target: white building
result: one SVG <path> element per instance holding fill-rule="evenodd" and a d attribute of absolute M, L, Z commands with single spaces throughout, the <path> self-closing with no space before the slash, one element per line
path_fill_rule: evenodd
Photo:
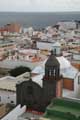
<path fill-rule="evenodd" d="M 71 82 L 70 83 L 68 87 L 66 85 L 66 87 L 63 91 L 63 97 L 73 98 L 76 99 L 80 99 L 80 72 L 77 72 L 77 70 L 73 68 L 75 70 L 71 70 L 70 67 L 65 73 L 64 77 L 67 78 L 68 81 L 73 81 Z M 64 78 L 64 80 L 65 80 L 65 79 Z M 69 86 L 70 86 L 70 87 L 69 88 Z"/>
<path fill-rule="evenodd" d="M 72 52 L 73 56 L 73 60 L 75 60 L 80 61 L 80 51 L 74 51 Z"/>
<path fill-rule="evenodd" d="M 29 80 L 30 76 L 31 75 L 27 72 L 17 77 L 5 76 L 7 77 L 0 78 L 0 104 L 5 104 L 9 103 L 17 105 L 16 104 L 16 85 L 17 83 L 22 81 Z"/>
<path fill-rule="evenodd" d="M 61 30 L 72 29 L 76 29 L 76 22 L 72 21 L 61 21 L 63 22 L 58 22 L 58 25 L 60 25 L 59 29 Z"/>
<path fill-rule="evenodd" d="M 37 44 L 37 48 L 41 50 L 49 50 L 49 52 L 52 48 L 52 43 L 48 42 L 42 42 L 38 41 Z"/>
<path fill-rule="evenodd" d="M 56 50 L 57 54 L 60 54 L 61 50 L 61 44 L 58 42 L 53 41 L 55 40 L 50 40 L 46 41 L 37 41 L 37 48 L 41 50 L 47 50 L 49 51 L 54 50 L 52 51 Z"/>

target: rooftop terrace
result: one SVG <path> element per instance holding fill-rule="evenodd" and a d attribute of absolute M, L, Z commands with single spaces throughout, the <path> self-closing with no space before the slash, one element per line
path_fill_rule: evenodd
<path fill-rule="evenodd" d="M 67 99 L 56 99 L 54 100 L 53 100 L 51 104 L 47 107 L 44 117 L 49 118 L 51 119 L 49 120 L 80 120 L 80 102 L 78 101 L 71 100 Z"/>

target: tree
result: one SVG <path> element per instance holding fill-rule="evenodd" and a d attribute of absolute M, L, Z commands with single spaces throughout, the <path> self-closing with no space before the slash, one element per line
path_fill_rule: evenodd
<path fill-rule="evenodd" d="M 30 68 L 22 66 L 18 67 L 17 67 L 13 69 L 9 72 L 11 76 L 14 76 L 15 77 L 23 73 L 27 72 L 31 72 Z"/>

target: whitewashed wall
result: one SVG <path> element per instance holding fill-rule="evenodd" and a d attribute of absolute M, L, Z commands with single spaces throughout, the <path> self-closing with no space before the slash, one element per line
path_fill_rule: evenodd
<path fill-rule="evenodd" d="M 75 98 L 80 99 L 80 84 L 78 84 L 78 76 L 80 76 L 80 72 L 77 74 L 76 75 L 74 79 L 74 91 L 69 90 L 65 89 L 63 91 L 63 97 L 71 98 Z"/>
<path fill-rule="evenodd" d="M 7 91 L 0 90 L 0 103 L 6 104 L 7 103 L 11 103 L 12 100 L 14 102 L 12 103 L 16 105 L 16 93 Z"/>
<path fill-rule="evenodd" d="M 80 99 L 80 83 L 78 83 L 78 76 L 80 76 L 80 72 L 79 72 L 76 78 L 76 79 L 75 83 L 76 81 L 75 86 L 75 97 L 79 99 Z"/>
<path fill-rule="evenodd" d="M 26 106 L 23 106 L 21 109 L 21 105 L 19 105 L 8 114 L 3 118 L 0 120 L 17 120 L 18 118 L 18 116 L 22 115 L 26 110 Z"/>
<path fill-rule="evenodd" d="M 42 50 L 52 50 L 52 47 L 53 43 L 41 42 L 37 42 L 37 48 L 38 48 Z"/>
<path fill-rule="evenodd" d="M 80 60 L 80 54 L 73 54 L 73 59 L 76 60 Z"/>

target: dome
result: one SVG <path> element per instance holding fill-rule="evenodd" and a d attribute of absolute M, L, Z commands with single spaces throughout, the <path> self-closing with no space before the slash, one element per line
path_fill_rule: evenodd
<path fill-rule="evenodd" d="M 56 57 L 56 58 L 60 65 L 60 69 L 66 69 L 72 66 L 71 65 L 70 63 L 65 57 L 61 56 L 60 57 Z M 46 61 L 45 59 L 41 66 L 44 68 L 46 63 L 48 59 L 47 57 Z M 49 61 L 49 63 L 50 63 L 50 62 Z"/>
<path fill-rule="evenodd" d="M 51 54 L 47 60 L 45 64 L 45 66 L 49 66 L 50 67 L 55 66 L 59 66 L 60 65 L 56 57 L 54 55 L 52 50 L 51 53 Z"/>

